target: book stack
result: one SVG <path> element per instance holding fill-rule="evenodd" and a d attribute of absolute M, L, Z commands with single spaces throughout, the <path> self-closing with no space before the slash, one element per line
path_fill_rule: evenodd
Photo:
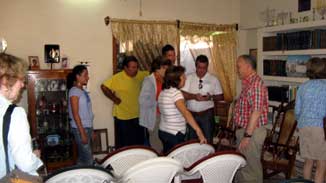
<path fill-rule="evenodd" d="M 263 73 L 264 75 L 275 76 L 287 76 L 286 73 L 286 60 L 269 59 L 265 59 L 263 62 Z"/>
<path fill-rule="evenodd" d="M 318 29 L 314 30 L 310 30 L 293 32 L 281 33 L 277 33 L 276 36 L 264 37 L 263 40 L 263 51 L 271 51 L 292 50 L 314 49 L 317 49 L 326 48 L 326 30 L 321 29 Z"/>
<path fill-rule="evenodd" d="M 277 36 L 273 36 L 269 37 L 264 37 L 263 40 L 263 51 L 273 51 L 280 50 L 277 46 Z"/>
<path fill-rule="evenodd" d="M 298 91 L 298 86 L 290 86 L 292 85 L 288 86 L 288 102 L 290 102 L 296 99 L 297 89 Z"/>

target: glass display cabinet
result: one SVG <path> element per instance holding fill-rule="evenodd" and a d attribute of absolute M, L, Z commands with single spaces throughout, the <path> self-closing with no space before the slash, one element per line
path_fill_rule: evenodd
<path fill-rule="evenodd" d="M 32 71 L 28 71 L 28 82 L 27 86 L 28 94 L 28 116 L 31 128 L 32 137 L 36 139 L 41 150 L 41 157 L 47 169 L 50 171 L 60 168 L 70 166 L 75 164 L 77 155 L 76 147 L 74 143 L 73 137 L 70 131 L 70 127 L 68 113 L 68 95 L 66 83 L 66 76 L 72 70 L 34 70 Z"/>

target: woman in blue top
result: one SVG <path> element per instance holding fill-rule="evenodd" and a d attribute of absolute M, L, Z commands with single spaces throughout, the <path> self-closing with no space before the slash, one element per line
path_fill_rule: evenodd
<path fill-rule="evenodd" d="M 93 120 L 94 116 L 92 110 L 92 106 L 90 98 L 87 92 L 83 88 L 87 83 L 89 79 L 88 71 L 85 65 L 78 65 L 73 68 L 72 72 L 68 75 L 67 82 L 67 86 L 69 90 L 69 103 L 68 107 L 69 111 L 70 123 L 72 128 L 72 132 L 75 138 L 78 150 L 78 154 L 77 165 L 93 165 L 93 158 L 91 146 L 92 141 L 93 125 Z"/>
<path fill-rule="evenodd" d="M 296 98 L 295 113 L 298 124 L 300 140 L 300 155 L 305 159 L 304 168 L 303 174 L 305 179 L 311 179 L 311 174 L 314 161 L 316 161 L 317 168 L 314 181 L 317 183 L 321 183 L 324 182 L 324 177 L 326 166 L 326 146 L 325 135 L 323 129 L 323 118 L 326 117 L 326 61 L 319 58 L 311 58 L 307 64 L 307 76 L 311 79 L 303 84 L 299 87 Z"/>

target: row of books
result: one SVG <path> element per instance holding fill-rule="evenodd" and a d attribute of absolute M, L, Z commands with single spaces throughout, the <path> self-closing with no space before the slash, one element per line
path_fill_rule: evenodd
<path fill-rule="evenodd" d="M 288 88 L 288 102 L 292 101 L 296 99 L 297 89 L 298 91 L 299 86 L 295 86 L 289 85 Z"/>
<path fill-rule="evenodd" d="M 298 86 L 294 85 L 285 85 L 281 86 L 269 86 L 267 87 L 268 89 L 269 100 L 271 101 L 284 102 L 289 102 L 295 100 L 298 88 Z"/>
<path fill-rule="evenodd" d="M 263 62 L 263 73 L 264 75 L 277 76 L 287 76 L 286 69 L 286 60 L 270 59 L 264 59 Z"/>
<path fill-rule="evenodd" d="M 315 30 L 311 30 L 294 32 L 282 33 L 278 33 L 276 36 L 266 37 L 263 38 L 263 51 L 270 51 L 291 50 L 313 49 L 317 49 L 326 48 L 326 30 L 321 29 L 317 29 Z"/>

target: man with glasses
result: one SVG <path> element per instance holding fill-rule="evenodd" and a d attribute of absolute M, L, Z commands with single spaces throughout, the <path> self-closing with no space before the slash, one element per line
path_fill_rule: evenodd
<path fill-rule="evenodd" d="M 187 77 L 185 85 L 182 89 L 184 96 L 187 101 L 187 107 L 191 112 L 193 116 L 202 130 L 208 142 L 208 143 L 212 143 L 213 139 L 214 123 L 214 101 L 224 100 L 222 89 L 219 80 L 213 75 L 208 72 L 208 68 L 209 62 L 207 56 L 203 55 L 199 55 L 196 59 L 195 64 L 196 68 L 196 72 L 189 74 Z M 193 139 L 197 139 L 196 133 L 194 132 L 192 128 L 187 128 L 187 140 Z"/>

